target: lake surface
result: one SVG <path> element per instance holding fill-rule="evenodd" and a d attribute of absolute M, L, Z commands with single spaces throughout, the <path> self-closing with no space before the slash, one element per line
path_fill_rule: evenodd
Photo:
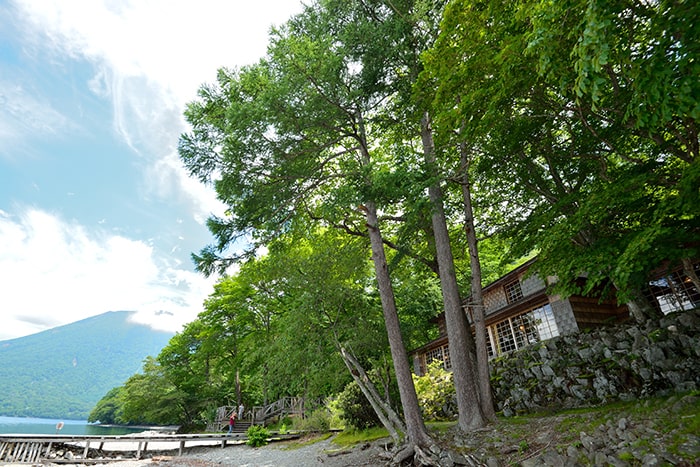
<path fill-rule="evenodd" d="M 65 420 L 25 417 L 12 417 L 0 416 L 0 434 L 55 434 L 78 435 L 122 435 L 146 431 L 149 428 L 143 427 L 105 426 L 90 424 L 83 420 Z M 61 430 L 57 430 L 57 425 L 63 421 L 63 426 Z"/>

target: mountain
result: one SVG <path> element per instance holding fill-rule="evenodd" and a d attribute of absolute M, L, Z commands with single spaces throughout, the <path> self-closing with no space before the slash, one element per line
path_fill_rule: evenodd
<path fill-rule="evenodd" d="M 129 318 L 132 312 L 118 311 L 103 314 L 21 338 L 0 341 L 0 416 L 28 416 L 63 419 L 86 419 L 94 406 L 111 388 L 121 385 L 131 376 L 139 371 L 146 356 L 156 356 L 174 334 L 153 330 L 147 326 L 130 322 Z"/>

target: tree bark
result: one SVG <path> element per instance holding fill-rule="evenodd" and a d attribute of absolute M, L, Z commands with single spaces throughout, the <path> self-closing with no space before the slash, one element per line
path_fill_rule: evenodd
<path fill-rule="evenodd" d="M 685 274 L 691 281 L 698 292 L 700 292 L 700 280 L 694 269 L 694 265 L 690 258 L 684 258 L 682 261 L 683 266 L 683 270 Z"/>
<path fill-rule="evenodd" d="M 626 302 L 631 316 L 636 322 L 641 323 L 651 320 L 655 320 L 663 316 L 663 313 L 656 309 L 643 294 L 641 290 L 637 289 L 631 291 L 631 298 Z"/>
<path fill-rule="evenodd" d="M 377 210 L 374 202 L 366 202 L 364 209 L 366 217 L 368 233 L 370 239 L 372 254 L 385 323 L 406 425 L 406 432 L 410 443 L 427 447 L 431 442 L 423 421 L 412 377 L 407 354 L 402 338 L 393 289 L 390 278 L 381 233 L 378 226 Z"/>
<path fill-rule="evenodd" d="M 481 410 L 486 420 L 494 421 L 496 417 L 490 380 L 490 376 L 486 338 L 485 311 L 482 290 L 482 277 L 477 238 L 475 230 L 469 175 L 470 160 L 467 154 L 465 143 L 460 143 L 460 157 L 463 171 L 462 190 L 465 221 L 465 231 L 467 239 L 470 258 L 471 276 L 471 295 L 470 304 L 475 332 L 477 369 Z"/>
<path fill-rule="evenodd" d="M 473 347 L 471 329 L 462 307 L 456 275 L 450 241 L 443 206 L 443 196 L 439 180 L 429 185 L 429 194 L 432 211 L 432 220 L 441 287 L 452 369 L 459 415 L 458 419 L 459 427 L 466 432 L 486 425 L 480 406 L 479 388 L 475 380 L 476 373 L 468 356 L 469 348 Z M 421 132 L 425 161 L 430 168 L 435 166 L 435 155 L 430 118 L 427 111 L 421 120 Z M 438 175 L 431 172 L 431 176 Z"/>
<path fill-rule="evenodd" d="M 242 400 L 241 388 L 239 371 L 240 370 L 236 369 L 236 375 L 235 379 L 236 393 L 237 406 L 241 406 Z"/>
<path fill-rule="evenodd" d="M 384 402 L 379 395 L 375 387 L 358 361 L 344 348 L 340 346 L 340 352 L 342 357 L 354 380 L 374 410 L 383 426 L 386 428 L 395 444 L 400 446 L 402 434 L 406 432 L 406 428 L 388 403 Z"/>

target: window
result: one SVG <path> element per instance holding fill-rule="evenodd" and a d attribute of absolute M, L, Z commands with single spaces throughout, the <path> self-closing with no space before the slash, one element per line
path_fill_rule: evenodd
<path fill-rule="evenodd" d="M 539 340 L 545 340 L 559 335 L 559 332 L 552 311 L 551 305 L 549 303 L 530 312 L 534 317 L 537 330 L 539 336 Z"/>
<path fill-rule="evenodd" d="M 649 287 L 651 294 L 658 304 L 661 311 L 665 314 L 672 312 L 688 310 L 693 308 L 700 304 L 700 292 L 695 287 L 690 278 L 685 275 L 682 271 L 678 271 L 650 282 Z M 696 264 L 695 269 L 697 274 L 700 264 Z"/>
<path fill-rule="evenodd" d="M 496 333 L 498 344 L 498 348 L 499 354 L 510 352 L 517 349 L 517 345 L 513 334 L 511 319 L 507 319 L 496 324 Z"/>
<path fill-rule="evenodd" d="M 516 350 L 528 345 L 547 339 L 558 336 L 559 332 L 553 315 L 551 305 L 547 303 L 526 313 L 510 318 L 506 319 L 491 326 L 488 329 L 493 337 L 493 341 L 497 343 L 498 355 Z M 489 352 L 489 357 L 493 357 L 492 352 Z"/>
<path fill-rule="evenodd" d="M 505 285 L 504 287 L 508 303 L 513 303 L 523 298 L 523 295 L 520 283 L 518 280 L 512 282 Z"/>
<path fill-rule="evenodd" d="M 443 365 L 443 368 L 447 370 L 451 369 L 451 362 L 449 353 L 449 349 L 447 344 L 430 350 L 425 354 L 425 368 L 423 368 L 423 372 L 427 371 L 427 366 L 435 360 L 442 361 Z"/>

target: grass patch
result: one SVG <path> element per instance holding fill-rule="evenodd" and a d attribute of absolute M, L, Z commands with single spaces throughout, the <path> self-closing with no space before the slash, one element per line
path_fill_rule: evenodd
<path fill-rule="evenodd" d="M 389 436 L 388 431 L 382 427 L 376 427 L 362 430 L 347 430 L 342 432 L 335 437 L 332 442 L 341 447 L 350 447 L 360 443 L 373 441 L 379 439 L 384 438 Z"/>
<path fill-rule="evenodd" d="M 426 422 L 426 426 L 431 430 L 438 433 L 443 433 L 447 432 L 453 428 L 457 425 L 457 421 L 436 421 L 432 422 Z"/>
<path fill-rule="evenodd" d="M 333 436 L 333 432 L 325 432 L 327 433 L 315 434 L 306 436 L 297 440 L 288 442 L 284 448 L 284 450 L 293 450 L 297 449 L 317 443 L 325 440 Z"/>

